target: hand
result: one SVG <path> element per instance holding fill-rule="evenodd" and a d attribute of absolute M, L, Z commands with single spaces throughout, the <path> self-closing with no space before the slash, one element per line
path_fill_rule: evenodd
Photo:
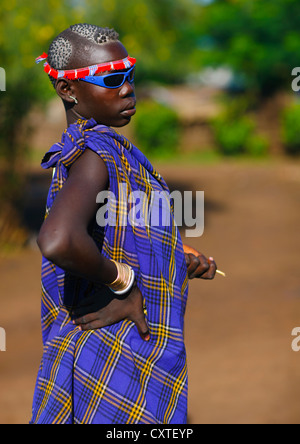
<path fill-rule="evenodd" d="M 134 322 L 142 339 L 146 341 L 150 341 L 150 335 L 148 325 L 147 325 L 143 309 L 143 297 L 141 292 L 135 283 L 132 289 L 128 296 L 124 299 L 113 299 L 109 304 L 97 311 L 76 318 L 73 322 L 80 327 L 82 331 L 89 330 L 94 330 L 109 326 L 124 320 L 127 319 Z M 85 309 L 89 309 L 87 305 Z M 93 307 L 92 303 L 90 307 Z M 76 309 L 75 311 L 75 317 L 76 315 Z"/>
<path fill-rule="evenodd" d="M 184 246 L 185 258 L 188 269 L 187 270 L 189 279 L 200 278 L 210 280 L 214 279 L 216 273 L 217 267 L 216 263 L 212 257 L 207 258 L 196 250 L 190 247 Z"/>

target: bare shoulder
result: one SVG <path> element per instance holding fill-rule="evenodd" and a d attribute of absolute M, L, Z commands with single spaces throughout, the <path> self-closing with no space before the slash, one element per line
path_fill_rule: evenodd
<path fill-rule="evenodd" d="M 95 153 L 88 149 L 73 163 L 70 169 L 68 178 L 56 197 L 48 217 L 44 223 L 41 232 L 44 233 L 48 231 L 60 230 L 64 233 L 68 233 L 71 228 L 76 231 L 82 227 L 86 228 L 95 215 L 99 206 L 96 201 L 98 193 L 108 188 L 108 172 L 104 161 Z"/>
<path fill-rule="evenodd" d="M 79 181 L 79 183 L 88 185 L 90 183 L 97 187 L 101 189 L 106 189 L 108 185 L 108 171 L 104 161 L 99 155 L 90 149 L 86 149 L 84 153 L 78 158 L 70 168 L 69 177 L 68 181 L 71 182 Z"/>

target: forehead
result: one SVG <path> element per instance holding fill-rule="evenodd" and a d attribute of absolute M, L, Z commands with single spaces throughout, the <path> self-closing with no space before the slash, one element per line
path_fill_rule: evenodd
<path fill-rule="evenodd" d="M 119 60 L 127 57 L 128 53 L 126 49 L 121 42 L 118 41 L 114 42 L 110 42 L 99 45 L 95 44 L 88 44 L 76 51 L 69 64 L 72 65 L 72 68 L 78 68 L 86 66 Z"/>

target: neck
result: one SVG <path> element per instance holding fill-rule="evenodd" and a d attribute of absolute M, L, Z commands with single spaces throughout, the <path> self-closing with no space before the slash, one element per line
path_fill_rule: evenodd
<path fill-rule="evenodd" d="M 72 124 L 76 123 L 78 119 L 84 119 L 82 120 L 86 119 L 74 110 L 74 107 L 71 108 L 67 109 L 66 110 L 66 115 L 67 125 L 68 127 Z"/>

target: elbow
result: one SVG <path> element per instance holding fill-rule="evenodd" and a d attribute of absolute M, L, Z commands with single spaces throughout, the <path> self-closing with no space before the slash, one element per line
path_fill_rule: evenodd
<path fill-rule="evenodd" d="M 48 260 L 53 263 L 60 266 L 64 265 L 64 263 L 68 262 L 68 256 L 70 253 L 70 242 L 67 235 L 63 233 L 56 232 L 50 233 L 42 229 L 39 234 L 37 240 L 37 244 L 40 250 L 42 255 Z"/>

